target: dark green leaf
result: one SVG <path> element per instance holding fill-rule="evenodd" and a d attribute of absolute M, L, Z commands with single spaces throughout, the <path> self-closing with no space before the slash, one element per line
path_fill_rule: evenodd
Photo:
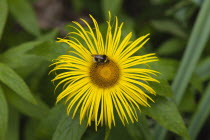
<path fill-rule="evenodd" d="M 18 112 L 16 112 L 18 111 L 14 109 L 13 106 L 9 106 L 9 119 L 8 128 L 6 136 L 6 140 L 19 140 L 20 130 L 20 116 Z"/>
<path fill-rule="evenodd" d="M 110 11 L 112 15 L 113 16 L 117 16 L 120 10 L 121 10 L 122 4 L 122 0 L 102 0 L 101 5 L 102 3 L 102 8 L 104 15 L 104 17 L 108 17 L 108 11 Z"/>
<path fill-rule="evenodd" d="M 63 104 L 59 104 L 57 105 L 51 109 L 48 115 L 44 118 L 42 120 L 38 127 L 38 132 L 39 137 L 42 137 L 46 139 L 48 138 L 52 139 L 51 138 L 54 132 L 55 131 L 58 124 L 62 117 L 62 116 L 66 115 L 66 113 L 65 106 Z"/>
<path fill-rule="evenodd" d="M 34 104 L 35 102 L 36 104 L 36 101 L 32 94 L 31 94 L 30 90 L 24 81 L 20 76 L 16 74 L 16 72 L 6 65 L 2 63 L 0 63 L 0 81 L 6 85 L 14 91 L 21 97 L 26 100 Z"/>
<path fill-rule="evenodd" d="M 55 132 L 53 136 L 53 140 L 70 140 L 68 139 L 75 140 L 80 140 L 86 129 L 86 122 L 85 124 L 84 120 L 82 124 L 80 124 L 79 116 L 77 116 L 73 119 L 72 120 L 71 116 L 64 115 L 66 116 L 63 116 L 61 120 L 60 120 Z"/>
<path fill-rule="evenodd" d="M 0 41 L 3 33 L 3 32 L 6 21 L 7 20 L 8 10 L 7 0 L 0 0 L 0 18 L 1 16 L 0 25 Z"/>
<path fill-rule="evenodd" d="M 196 73 L 200 78 L 201 76 L 202 80 L 206 80 L 210 78 L 210 57 L 206 57 L 208 58 L 203 59 L 196 68 Z"/>
<path fill-rule="evenodd" d="M 183 120 L 174 102 L 166 99 L 167 98 L 161 97 L 160 96 L 155 99 L 154 98 L 155 103 L 151 103 L 151 108 L 147 107 L 148 108 L 142 107 L 142 113 L 143 113 L 151 117 L 155 120 L 161 125 L 171 131 L 183 137 L 188 138 L 188 133 Z"/>
<path fill-rule="evenodd" d="M 38 99 L 36 99 L 37 103 L 35 104 L 33 104 L 25 100 L 16 94 L 11 90 L 9 88 L 5 87 L 4 89 L 6 94 L 6 96 L 9 102 L 16 108 L 21 112 L 31 117 L 39 119 L 42 119 L 42 117 L 47 115 L 49 113 L 49 109 Z"/>
<path fill-rule="evenodd" d="M 127 126 L 126 124 L 126 127 L 133 140 L 152 140 L 154 139 L 152 134 L 149 129 L 149 126 L 148 126 L 146 117 L 142 114 L 141 113 L 141 116 L 139 112 L 138 115 L 139 119 L 138 122 L 128 124 Z"/>
<path fill-rule="evenodd" d="M 119 118 L 116 119 L 115 117 L 116 121 L 116 126 L 112 127 L 110 133 L 108 140 L 119 140 L 117 139 L 122 140 L 132 140 L 132 138 L 125 126 L 123 126 L 123 125 Z"/>
<path fill-rule="evenodd" d="M 8 0 L 8 5 L 10 10 L 12 14 L 23 28 L 27 31 L 34 35 L 38 36 L 40 35 L 40 31 L 38 25 L 34 10 L 33 9 L 33 8 L 29 2 L 30 1 L 24 0 Z"/>
<path fill-rule="evenodd" d="M 162 55 L 169 56 L 173 54 L 177 54 L 175 53 L 179 52 L 184 49 L 184 42 L 182 40 L 175 38 L 171 39 L 166 41 L 162 44 L 160 46 L 157 53 L 159 54 L 157 55 Z"/>
<path fill-rule="evenodd" d="M 153 27 L 162 32 L 165 32 L 170 33 L 177 36 L 182 38 L 186 38 L 187 36 L 187 35 L 180 26 L 181 25 L 174 22 L 175 21 L 167 20 L 153 20 L 151 23 Z"/>
<path fill-rule="evenodd" d="M 36 54 L 34 55 L 40 56 L 49 61 L 53 61 L 52 60 L 57 58 L 59 56 L 67 53 L 67 45 L 63 43 L 56 43 L 48 41 L 45 42 L 37 46 L 32 50 L 29 52 L 32 54 Z"/>
<path fill-rule="evenodd" d="M 24 139 L 27 140 L 39 140 L 36 133 L 37 129 L 37 124 L 40 123 L 36 120 L 32 119 L 28 120 L 27 121 L 24 128 L 25 128 L 24 131 Z"/>
<path fill-rule="evenodd" d="M 183 99 L 182 97 L 182 101 L 181 101 L 179 106 L 178 106 L 180 111 L 183 112 L 191 112 L 195 111 L 196 107 L 196 105 L 194 97 L 195 94 L 192 92 L 195 91 L 191 89 L 193 88 L 189 88 L 186 90 L 186 94 L 185 92 Z"/>
<path fill-rule="evenodd" d="M 6 100 L 4 96 L 3 90 L 0 84 L 0 139 L 3 140 L 5 139 L 7 129 L 8 123 L 8 108 Z"/>
<path fill-rule="evenodd" d="M 189 130 L 190 135 L 192 139 L 193 140 L 195 140 L 197 137 L 199 133 L 199 132 L 204 124 L 205 122 L 208 118 L 210 114 L 210 101 L 209 103 L 210 99 L 210 81 L 204 93 L 204 94 L 201 99 L 195 113 L 193 115 L 192 119 L 190 123 Z"/>

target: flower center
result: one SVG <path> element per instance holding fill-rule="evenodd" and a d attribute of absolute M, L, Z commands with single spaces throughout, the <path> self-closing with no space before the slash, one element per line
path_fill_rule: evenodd
<path fill-rule="evenodd" d="M 93 83 L 99 87 L 102 88 L 106 88 L 114 86 L 117 82 L 118 80 L 120 75 L 120 71 L 118 65 L 114 62 L 110 60 L 108 61 L 110 62 L 102 63 L 93 63 L 90 68 L 90 77 Z"/>

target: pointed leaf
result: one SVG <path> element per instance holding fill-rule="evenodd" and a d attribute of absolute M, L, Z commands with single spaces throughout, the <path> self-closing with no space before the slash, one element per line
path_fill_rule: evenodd
<path fill-rule="evenodd" d="M 79 116 L 77 116 L 73 119 L 69 116 L 65 115 L 60 121 L 53 136 L 53 140 L 80 140 L 86 129 L 86 124 L 83 122 L 80 126 L 79 120 Z"/>
<path fill-rule="evenodd" d="M 10 89 L 6 87 L 4 87 L 4 90 L 9 103 L 11 104 L 17 109 L 21 112 L 31 117 L 38 119 L 42 119 L 43 116 L 45 116 L 49 113 L 49 109 L 39 100 L 37 98 L 36 103 L 37 104 L 33 104 L 24 99 L 19 96 L 13 91 Z"/>
<path fill-rule="evenodd" d="M 142 113 L 143 113 L 151 117 L 164 127 L 173 132 L 177 134 L 186 138 L 190 137 L 189 136 L 183 120 L 174 102 L 173 104 L 173 101 L 170 101 L 163 97 L 160 97 L 160 96 L 155 99 L 154 98 L 155 103 L 151 103 L 151 108 L 147 107 L 148 108 L 142 107 Z"/>
<path fill-rule="evenodd" d="M 0 81 L 6 85 L 14 91 L 20 96 L 26 100 L 32 103 L 35 103 L 36 102 L 32 94 L 31 94 L 30 90 L 22 78 L 17 74 L 16 73 L 16 72 L 6 65 L 2 63 L 0 63 Z"/>
<path fill-rule="evenodd" d="M 35 13 L 32 6 L 28 2 L 30 1 L 24 0 L 8 0 L 8 3 L 9 9 L 14 17 L 25 30 L 36 36 L 39 36 L 40 34 L 40 32 L 37 21 L 35 14 Z"/>

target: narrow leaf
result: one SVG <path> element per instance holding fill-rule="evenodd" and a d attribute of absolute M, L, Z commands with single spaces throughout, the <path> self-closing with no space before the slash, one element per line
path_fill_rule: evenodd
<path fill-rule="evenodd" d="M 172 85 L 173 90 L 175 94 L 175 99 L 178 104 L 179 104 L 188 84 L 192 74 L 195 68 L 203 49 L 205 45 L 209 38 L 210 32 L 210 13 L 210 1 L 208 0 L 204 1 L 204 2 L 200 11 L 194 27 L 192 33 L 188 42 L 187 47 L 180 65 L 179 69 Z"/>
<path fill-rule="evenodd" d="M 0 25 L 0 41 L 3 33 L 3 32 L 6 21 L 7 20 L 8 10 L 7 0 L 0 0 L 0 18 L 1 16 Z"/>
<path fill-rule="evenodd" d="M 201 77 L 202 80 L 206 80 L 210 78 L 210 56 L 206 58 L 200 62 L 196 69 L 196 74 L 200 77 Z"/>
<path fill-rule="evenodd" d="M 195 68 L 203 49 L 209 38 L 210 32 L 210 6 L 210 1 L 208 0 L 205 1 L 204 0 L 199 13 L 194 26 L 190 37 L 182 60 L 178 71 L 176 76 L 172 84 L 172 89 L 175 94 L 175 100 L 177 104 L 179 104 L 181 100 L 192 75 L 192 74 L 195 69 Z M 163 130 L 163 128 L 160 134 L 159 132 L 159 136 L 162 136 L 157 140 L 163 140 L 166 134 L 166 130 Z"/>
<path fill-rule="evenodd" d="M 8 88 L 6 87 L 4 87 L 4 90 L 6 94 L 6 96 L 10 104 L 11 104 L 17 109 L 21 112 L 31 117 L 38 119 L 42 119 L 44 117 L 42 116 L 47 116 L 48 112 L 49 114 L 49 109 L 43 104 L 42 103 L 42 102 L 37 99 L 36 102 L 36 104 L 32 104 L 32 103 L 25 100 L 18 95 L 14 92 Z"/>
<path fill-rule="evenodd" d="M 22 78 L 17 74 L 16 73 L 16 72 L 6 65 L 2 63 L 0 63 L 0 81 L 6 85 L 14 91 L 20 96 L 26 100 L 32 103 L 35 103 L 36 102 L 32 94 L 31 94 L 30 90 Z"/>
<path fill-rule="evenodd" d="M 210 101 L 209 103 L 210 99 L 210 82 L 209 82 L 208 86 L 202 97 L 200 101 L 197 109 L 193 115 L 192 119 L 189 126 L 189 132 L 192 139 L 193 140 L 195 140 L 197 136 L 205 122 L 208 118 L 210 114 Z"/>
<path fill-rule="evenodd" d="M 38 26 L 36 17 L 33 8 L 29 2 L 30 1 L 24 0 L 8 0 L 8 3 L 9 9 L 14 17 L 25 30 L 36 36 L 38 36 L 40 35 L 40 31 Z"/>
<path fill-rule="evenodd" d="M 3 90 L 0 84 L 0 139 L 3 140 L 5 139 L 7 129 L 8 123 L 8 108 L 6 100 L 4 96 Z"/>
<path fill-rule="evenodd" d="M 13 106 L 9 106 L 9 116 L 8 127 L 6 136 L 6 140 L 19 140 L 20 130 L 20 116 L 16 109 L 13 108 Z"/>

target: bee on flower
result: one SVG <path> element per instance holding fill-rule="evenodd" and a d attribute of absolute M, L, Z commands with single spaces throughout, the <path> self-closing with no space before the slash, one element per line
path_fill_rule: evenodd
<path fill-rule="evenodd" d="M 103 36 L 96 20 L 90 15 L 94 26 L 93 28 L 86 20 L 82 19 L 81 20 L 88 28 L 84 28 L 79 22 L 73 21 L 76 26 L 70 26 L 75 30 L 69 33 L 69 39 L 63 38 L 65 39 L 59 38 L 58 42 L 63 42 L 68 44 L 73 49 L 70 53 L 75 55 L 60 55 L 52 65 L 55 65 L 52 71 L 65 70 L 64 72 L 57 74 L 52 81 L 60 80 L 57 86 L 64 84 L 64 90 L 57 96 L 57 103 L 63 99 L 66 100 L 68 115 L 71 111 L 73 118 L 77 112 L 79 115 L 81 124 L 85 117 L 87 120 L 87 125 L 91 126 L 91 122 L 94 122 L 96 130 L 98 125 L 105 125 L 110 128 L 116 124 L 115 119 L 117 114 L 124 125 L 130 121 L 133 122 L 138 120 L 137 110 L 138 112 L 141 106 L 150 107 L 148 100 L 154 101 L 145 91 L 155 95 L 155 91 L 148 85 L 148 81 L 160 82 L 153 78 L 153 75 L 157 75 L 157 71 L 145 68 L 137 67 L 158 60 L 154 53 L 147 54 L 139 56 L 134 56 L 134 53 L 140 50 L 149 39 L 149 34 L 140 37 L 133 41 L 131 41 L 132 33 L 130 33 L 124 38 L 122 38 L 122 31 L 123 23 L 119 24 L 116 16 L 113 27 L 111 23 L 111 15 L 109 12 L 109 19 L 107 22 L 107 31 L 105 36 Z"/>

